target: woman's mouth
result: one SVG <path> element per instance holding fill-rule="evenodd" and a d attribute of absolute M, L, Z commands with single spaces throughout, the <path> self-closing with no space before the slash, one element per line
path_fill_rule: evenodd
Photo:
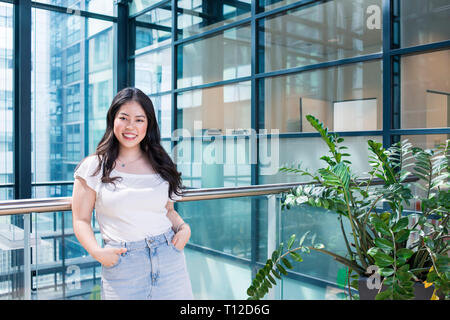
<path fill-rule="evenodd" d="M 122 135 L 125 139 L 130 141 L 135 139 L 137 136 L 138 135 L 132 134 L 122 134 Z"/>

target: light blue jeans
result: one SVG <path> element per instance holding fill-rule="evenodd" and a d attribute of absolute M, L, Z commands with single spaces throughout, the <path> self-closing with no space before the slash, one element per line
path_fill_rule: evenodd
<path fill-rule="evenodd" d="M 145 300 L 149 299 L 162 300 L 189 300 L 193 298 L 190 280 L 187 270 L 184 252 L 179 250 L 171 243 L 174 233 L 171 228 L 168 231 L 160 235 L 149 237 L 143 240 L 134 242 L 106 242 L 105 247 L 127 248 L 127 252 L 119 256 L 118 262 L 114 265 L 110 267 L 102 266 L 101 294 L 102 300 Z"/>

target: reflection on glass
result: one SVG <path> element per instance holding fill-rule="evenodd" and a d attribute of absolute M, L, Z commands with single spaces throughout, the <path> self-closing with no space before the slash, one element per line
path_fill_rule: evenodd
<path fill-rule="evenodd" d="M 218 0 L 212 1 L 178 0 L 178 28 L 182 30 L 180 36 L 187 37 L 197 34 L 246 18 L 250 16 L 251 6 L 251 0 L 231 1 Z"/>
<path fill-rule="evenodd" d="M 281 132 L 316 132 L 305 118 L 307 114 L 312 114 L 322 122 L 332 131 L 357 131 L 378 130 L 382 128 L 382 74 L 380 61 L 374 61 L 303 72 L 296 74 L 263 79 L 261 85 L 264 95 L 260 95 L 261 102 L 260 106 L 264 105 L 264 127 L 269 130 L 278 128 Z"/>
<path fill-rule="evenodd" d="M 3 200 L 13 200 L 14 198 L 14 190 L 13 188 L 3 187 L 1 188 L 0 189 L 0 201 Z"/>
<path fill-rule="evenodd" d="M 182 173 L 183 184 L 187 187 L 194 188 L 212 188 L 236 186 L 246 186 L 251 184 L 251 153 L 254 147 L 250 138 L 245 136 L 213 136 L 215 137 L 193 138 L 185 138 L 174 147 L 171 153 L 178 170 Z"/>
<path fill-rule="evenodd" d="M 261 37 L 265 40 L 260 49 L 265 51 L 264 64 L 266 72 L 282 69 L 302 66 L 368 54 L 381 51 L 382 46 L 381 17 L 381 0 L 334 0 L 336 1 L 320 2 L 312 6 L 302 7 L 289 11 L 285 14 L 264 20 L 261 24 Z"/>
<path fill-rule="evenodd" d="M 177 210 L 186 222 L 190 225 L 193 230 L 203 230 L 200 232 L 193 232 L 189 241 L 192 244 L 208 248 L 238 257 L 251 259 L 251 223 L 252 199 L 248 197 L 242 197 L 233 199 L 222 199 L 203 201 L 192 201 L 180 203 Z"/>
<path fill-rule="evenodd" d="M 436 52 L 400 57 L 401 79 L 401 128 L 425 128 L 450 127 L 450 82 L 448 82 L 450 66 L 450 50 L 445 50 Z"/>
<path fill-rule="evenodd" d="M 397 15 L 400 15 L 400 45 L 403 47 L 418 45 L 448 40 L 450 37 L 450 26 L 449 22 L 450 8 L 448 0 L 398 0 L 394 1 Z"/>
<path fill-rule="evenodd" d="M 172 97 L 169 93 L 168 95 L 154 96 L 150 97 L 153 104 L 158 124 L 160 130 L 161 138 L 170 138 L 172 135 L 171 124 L 172 126 L 172 102 L 171 104 Z M 169 145 L 170 147 L 170 140 Z"/>
<path fill-rule="evenodd" d="M 25 265 L 24 252 L 24 222 L 25 220 L 24 215 L 14 215 L 12 216 L 0 216 L 0 300 L 22 300 L 26 298 L 25 294 L 24 271 L 26 269 L 31 270 L 30 264 Z M 31 253 L 31 259 L 33 256 L 33 251 L 36 247 L 36 242 L 33 237 L 29 237 L 29 246 L 32 248 Z"/>
<path fill-rule="evenodd" d="M 182 135 L 196 136 L 207 135 L 224 135 L 237 134 L 237 130 L 251 128 L 250 113 L 251 85 L 249 81 L 240 83 L 183 92 L 178 95 L 178 108 L 179 115 L 177 128 L 183 128 Z"/>
<path fill-rule="evenodd" d="M 171 34 L 172 15 L 170 10 L 166 10 L 159 8 L 146 12 L 146 13 L 136 18 L 136 54 L 157 47 L 170 43 L 172 35 Z"/>
<path fill-rule="evenodd" d="M 172 51 L 170 46 L 168 48 L 155 51 L 142 55 L 136 57 L 135 62 L 135 86 L 148 95 L 151 94 L 155 94 L 171 90 L 172 78 L 171 53 Z"/>
<path fill-rule="evenodd" d="M 260 138 L 259 145 L 260 150 L 259 171 L 259 184 L 265 184 L 299 182 L 307 182 L 312 181 L 310 177 L 292 173 L 277 172 L 280 167 L 285 166 L 296 166 L 300 164 L 302 169 L 307 170 L 312 173 L 316 172 L 320 168 L 326 166 L 326 163 L 319 159 L 324 155 L 328 154 L 328 147 L 322 138 L 279 138 L 279 145 L 268 142 Z M 382 136 L 359 136 L 355 137 L 344 137 L 344 142 L 340 145 L 348 147 L 347 151 L 351 156 L 347 159 L 352 162 L 352 173 L 362 176 L 371 170 L 368 162 L 369 153 L 367 141 L 372 140 L 382 142 Z"/>
<path fill-rule="evenodd" d="M 237 78 L 251 75 L 251 31 L 250 26 L 246 25 L 238 28 L 234 28 L 208 38 L 203 39 L 188 43 L 181 46 L 178 52 L 178 87 L 181 88 Z"/>
<path fill-rule="evenodd" d="M 183 180 L 186 186 L 200 188 L 243 185 L 251 184 L 250 163 L 250 154 L 253 147 L 248 137 L 251 133 L 250 114 L 250 82 L 241 83 L 185 92 L 178 95 L 179 125 L 175 136 L 181 136 L 186 137 L 176 145 L 172 153 L 178 168 L 183 173 Z"/>
<path fill-rule="evenodd" d="M 282 228 L 280 241 L 287 242 L 293 233 L 300 237 L 309 232 L 304 241 L 307 245 L 311 243 L 313 237 L 315 237 L 315 243 L 320 243 L 324 244 L 326 249 L 339 254 L 345 255 L 347 251 L 338 219 L 338 214 L 328 210 L 307 205 L 294 206 L 287 212 L 281 211 L 281 222 Z M 300 253 L 303 259 L 302 262 L 293 264 L 293 271 L 327 281 L 333 283 L 337 283 L 338 270 L 344 266 L 337 262 L 331 257 L 322 253 L 312 251 L 311 253 Z M 293 293 L 292 289 L 284 292 L 283 299 L 293 298 L 312 299 L 317 299 L 324 300 L 333 298 L 325 296 L 333 293 L 323 288 L 321 290 L 317 288 L 311 292 L 297 292 Z M 345 230 L 351 230 L 350 226 L 347 221 L 343 221 Z M 297 291 L 299 288 L 300 284 L 297 283 Z"/>
<path fill-rule="evenodd" d="M 161 0 L 132 0 L 130 4 L 129 5 L 129 15 L 132 15 L 137 13 L 159 2 L 161 2 Z M 170 8 L 170 3 L 169 6 Z"/>
<path fill-rule="evenodd" d="M 76 238 L 73 231 L 71 211 L 51 212 L 32 213 L 32 225 L 39 239 L 37 248 L 33 252 L 33 263 L 38 270 L 32 277 L 34 291 L 32 296 L 37 300 L 48 299 L 88 299 L 95 287 L 95 281 L 99 283 L 100 273 L 94 269 L 100 267 L 99 263 L 92 259 Z M 57 185 L 33 188 L 33 198 L 70 197 L 72 193 L 73 185 Z M 92 220 L 92 225 L 95 236 L 101 246 L 99 227 L 94 214 Z"/>
<path fill-rule="evenodd" d="M 274 9 L 293 3 L 298 2 L 298 0 L 256 0 L 254 1 L 259 1 L 259 6 L 266 11 L 268 11 Z"/>
<path fill-rule="evenodd" d="M 430 135 L 405 135 L 397 137 L 396 141 L 402 141 L 406 140 L 413 145 L 411 147 L 418 147 L 424 150 L 431 149 L 435 149 L 445 144 L 448 139 L 450 139 L 450 134 L 434 134 Z M 411 184 L 412 192 L 415 197 L 420 198 L 427 198 L 427 189 L 428 181 L 426 182 L 421 179 Z M 405 204 L 405 210 L 420 210 L 419 202 L 413 200 L 409 204 Z M 415 165 L 404 168 L 413 174 L 415 173 Z M 408 165 L 413 161 L 408 159 L 404 165 Z M 433 194 L 436 190 L 435 188 L 431 194 Z M 434 172 L 434 173 L 436 177 L 436 172 Z"/>
<path fill-rule="evenodd" d="M 114 1 L 96 0 L 83 0 L 79 1 L 71 0 L 36 0 L 36 2 L 45 3 L 68 8 L 67 13 L 71 13 L 75 11 L 76 15 L 76 10 L 80 10 L 107 15 L 111 16 L 115 14 L 114 11 Z"/>
<path fill-rule="evenodd" d="M 430 135 L 407 135 L 401 136 L 400 142 L 406 139 L 413 145 L 413 146 L 421 148 L 425 150 L 426 149 L 433 149 L 443 144 L 445 144 L 446 140 L 450 139 L 450 134 L 434 134 Z"/>
<path fill-rule="evenodd" d="M 112 22 L 106 28 L 104 22 L 98 24 L 98 20 L 60 13 L 37 9 L 32 9 L 32 118 L 33 153 L 32 169 L 34 180 L 40 182 L 44 181 L 73 180 L 73 171 L 79 160 L 83 158 L 85 153 L 93 152 L 105 127 L 105 118 L 113 93 L 113 47 Z M 90 30 L 97 30 L 98 34 L 93 34 L 85 41 L 86 28 Z M 89 132 L 85 131 L 85 119 L 88 119 Z M 43 28 L 49 32 L 40 32 Z"/>
<path fill-rule="evenodd" d="M 14 183 L 13 166 L 13 153 L 14 149 L 13 130 L 13 78 L 14 57 L 13 52 L 13 4 L 0 3 L 0 25 L 1 29 L 0 46 L 0 184 Z M 0 188 L 0 199 L 8 199 L 11 195 L 12 189 Z"/>

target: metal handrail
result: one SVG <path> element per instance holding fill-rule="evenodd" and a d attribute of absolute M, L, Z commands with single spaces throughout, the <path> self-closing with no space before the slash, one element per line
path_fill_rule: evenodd
<path fill-rule="evenodd" d="M 206 200 L 241 197 L 275 194 L 286 192 L 299 185 L 309 183 L 300 183 L 288 183 L 230 187 L 218 188 L 184 189 L 182 195 L 182 199 L 176 201 L 180 202 Z M 0 215 L 28 214 L 34 212 L 71 211 L 72 197 L 60 197 L 58 198 L 50 198 L 28 199 L 10 200 L 0 201 Z"/>
<path fill-rule="evenodd" d="M 231 187 L 211 188 L 189 189 L 182 190 L 182 199 L 176 201 L 181 202 L 207 200 L 229 198 L 244 197 L 275 194 L 286 192 L 297 186 L 314 184 L 317 182 L 297 182 L 293 183 L 268 184 L 260 185 L 255 185 Z M 0 216 L 6 215 L 27 214 L 34 212 L 71 211 L 72 197 L 60 197 L 58 198 L 48 198 L 28 199 L 10 200 L 0 201 Z M 382 185 L 383 181 L 380 179 L 373 179 L 369 185 Z M 413 176 L 406 179 L 404 182 L 413 182 L 419 179 Z M 363 182 L 367 180 L 362 180 L 358 182 Z"/>

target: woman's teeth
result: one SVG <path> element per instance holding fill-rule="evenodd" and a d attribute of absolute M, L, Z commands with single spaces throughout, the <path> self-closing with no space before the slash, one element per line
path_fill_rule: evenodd
<path fill-rule="evenodd" d="M 124 137 L 129 140 L 134 140 L 132 139 L 136 138 L 136 135 L 123 134 Z"/>

